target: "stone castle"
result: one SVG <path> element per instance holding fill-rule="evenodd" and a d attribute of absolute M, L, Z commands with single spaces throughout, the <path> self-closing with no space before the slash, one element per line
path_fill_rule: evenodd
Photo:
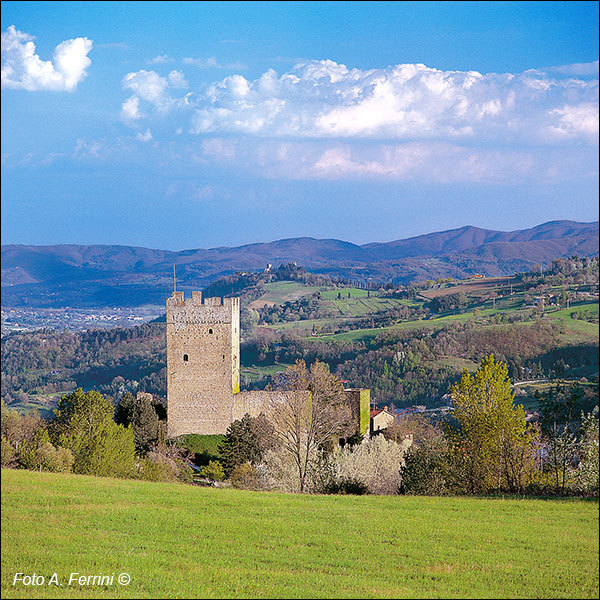
<path fill-rule="evenodd" d="M 246 414 L 257 416 L 266 409 L 269 404 L 286 399 L 286 395 L 310 392 L 262 391 L 240 391 L 240 307 L 239 298 L 202 298 L 201 292 L 193 291 L 191 298 L 184 299 L 184 292 L 176 291 L 166 301 L 167 375 L 167 418 L 169 438 L 191 433 L 202 434 L 223 434 L 234 420 L 240 419 Z M 369 390 L 352 390 L 345 390 L 359 431 L 364 434 L 368 425 L 370 397 Z"/>

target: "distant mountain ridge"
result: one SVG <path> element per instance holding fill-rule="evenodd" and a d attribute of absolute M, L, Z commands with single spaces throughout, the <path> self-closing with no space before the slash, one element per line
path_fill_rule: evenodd
<path fill-rule="evenodd" d="M 114 245 L 58 245 L 48 246 L 2 245 L 2 305 L 8 307 L 78 307 L 135 306 L 145 304 L 162 304 L 172 288 L 172 271 L 175 263 L 179 289 L 196 289 L 204 287 L 219 277 L 236 271 L 264 269 L 268 263 L 275 265 L 294 261 L 312 271 L 350 279 L 400 283 L 440 277 L 465 277 L 477 273 L 493 276 L 528 270 L 534 263 L 547 263 L 556 258 L 575 255 L 592 256 L 598 254 L 598 222 L 586 223 L 562 220 L 545 223 L 529 229 L 507 232 L 490 230 L 469 226 L 384 243 L 376 242 L 360 245 L 334 239 L 292 238 L 240 246 L 173 251 Z"/>

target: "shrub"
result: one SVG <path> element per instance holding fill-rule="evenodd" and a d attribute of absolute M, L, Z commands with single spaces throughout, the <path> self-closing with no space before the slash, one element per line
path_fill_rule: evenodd
<path fill-rule="evenodd" d="M 233 487 L 240 489 L 253 490 L 263 489 L 263 484 L 261 475 L 257 469 L 249 463 L 243 463 L 243 464 L 236 466 L 230 474 L 229 480 Z"/>
<path fill-rule="evenodd" d="M 223 481 L 225 478 L 225 473 L 223 467 L 220 462 L 211 460 L 208 465 L 203 467 L 201 472 L 202 476 L 203 476 L 212 481 Z"/>
<path fill-rule="evenodd" d="M 1 441 L 1 466 L 4 468 L 12 468 L 17 465 L 17 454 L 15 449 L 10 443 L 6 437 L 2 436 Z"/>
<path fill-rule="evenodd" d="M 72 470 L 74 459 L 72 452 L 68 449 L 61 447 L 56 447 L 51 444 L 48 433 L 46 429 L 39 429 L 30 441 L 25 440 L 22 442 L 18 452 L 19 462 L 25 469 L 34 470 L 39 470 L 53 472 L 69 472 Z"/>
<path fill-rule="evenodd" d="M 266 485 L 270 488 L 289 493 L 296 493 L 300 491 L 298 481 L 297 472 L 297 468 L 290 453 L 284 451 L 280 448 L 274 448 L 267 452 L 262 462 L 258 466 L 266 481 Z M 321 491 L 323 486 L 319 485 L 317 490 Z M 317 461 L 310 461 L 313 464 Z"/>
<path fill-rule="evenodd" d="M 185 451 L 175 446 L 158 446 L 151 449 L 147 454 L 146 458 L 142 459 L 138 466 L 138 473 L 139 477 L 146 480 L 167 482 L 178 481 L 189 483 L 192 481 L 193 470 L 185 463 Z"/>
<path fill-rule="evenodd" d="M 171 461 L 158 461 L 148 458 L 143 458 L 138 465 L 138 475 L 140 479 L 156 482 L 174 482 L 178 481 L 179 470 Z"/>
<path fill-rule="evenodd" d="M 342 494 L 363 495 L 368 493 L 368 486 L 364 483 L 356 479 L 346 478 L 343 478 L 331 481 L 325 485 L 323 492 L 327 494 Z"/>
<path fill-rule="evenodd" d="M 74 461 L 73 453 L 67 448 L 53 446 L 50 442 L 47 442 L 39 448 L 38 453 L 40 464 L 40 469 L 44 471 L 55 472 L 60 472 L 64 473 L 71 472 Z"/>
<path fill-rule="evenodd" d="M 424 495 L 441 495 L 449 492 L 447 481 L 448 476 L 449 460 L 447 443 L 441 436 L 419 446 L 411 446 L 404 456 L 405 464 L 402 470 L 402 481 L 400 489 L 401 493 Z"/>
<path fill-rule="evenodd" d="M 366 487 L 371 494 L 393 494 L 397 493 L 401 483 L 401 475 L 400 470 L 404 465 L 404 455 L 412 442 L 409 438 L 399 444 L 391 440 L 386 440 L 384 436 L 378 435 L 363 441 L 360 445 L 353 448 L 346 447 L 339 452 L 335 459 L 336 480 L 340 486 L 343 482 L 356 482 Z"/>

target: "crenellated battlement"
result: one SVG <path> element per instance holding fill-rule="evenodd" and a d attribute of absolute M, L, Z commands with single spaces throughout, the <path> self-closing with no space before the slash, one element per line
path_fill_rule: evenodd
<path fill-rule="evenodd" d="M 210 297 L 202 299 L 202 291 L 192 291 L 192 297 L 185 298 L 183 291 L 173 291 L 172 296 L 166 299 L 167 306 L 180 308 L 185 306 L 190 307 L 199 307 L 204 306 L 217 307 L 221 306 L 233 309 L 239 308 L 239 297 L 232 298 Z"/>
<path fill-rule="evenodd" d="M 186 299 L 183 292 L 173 292 L 173 295 L 166 300 L 166 323 L 178 326 L 205 323 L 234 323 L 239 322 L 239 313 L 240 309 L 239 298 L 231 298 L 211 297 L 203 299 L 201 291 L 193 291 L 192 296 Z"/>

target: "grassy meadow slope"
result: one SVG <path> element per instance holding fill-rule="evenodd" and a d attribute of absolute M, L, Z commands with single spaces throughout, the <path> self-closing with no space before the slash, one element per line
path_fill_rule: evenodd
<path fill-rule="evenodd" d="M 2 598 L 284 597 L 495 598 L 592 598 L 598 595 L 598 503 L 589 501 L 406 497 L 307 496 L 239 491 L 45 473 L 2 470 Z M 12 586 L 15 572 L 43 574 L 47 581 L 55 571 L 63 586 Z M 66 584 L 71 571 L 86 575 L 115 574 L 114 585 L 92 587 Z M 119 573 L 128 573 L 132 580 L 126 587 L 116 583 Z"/>

